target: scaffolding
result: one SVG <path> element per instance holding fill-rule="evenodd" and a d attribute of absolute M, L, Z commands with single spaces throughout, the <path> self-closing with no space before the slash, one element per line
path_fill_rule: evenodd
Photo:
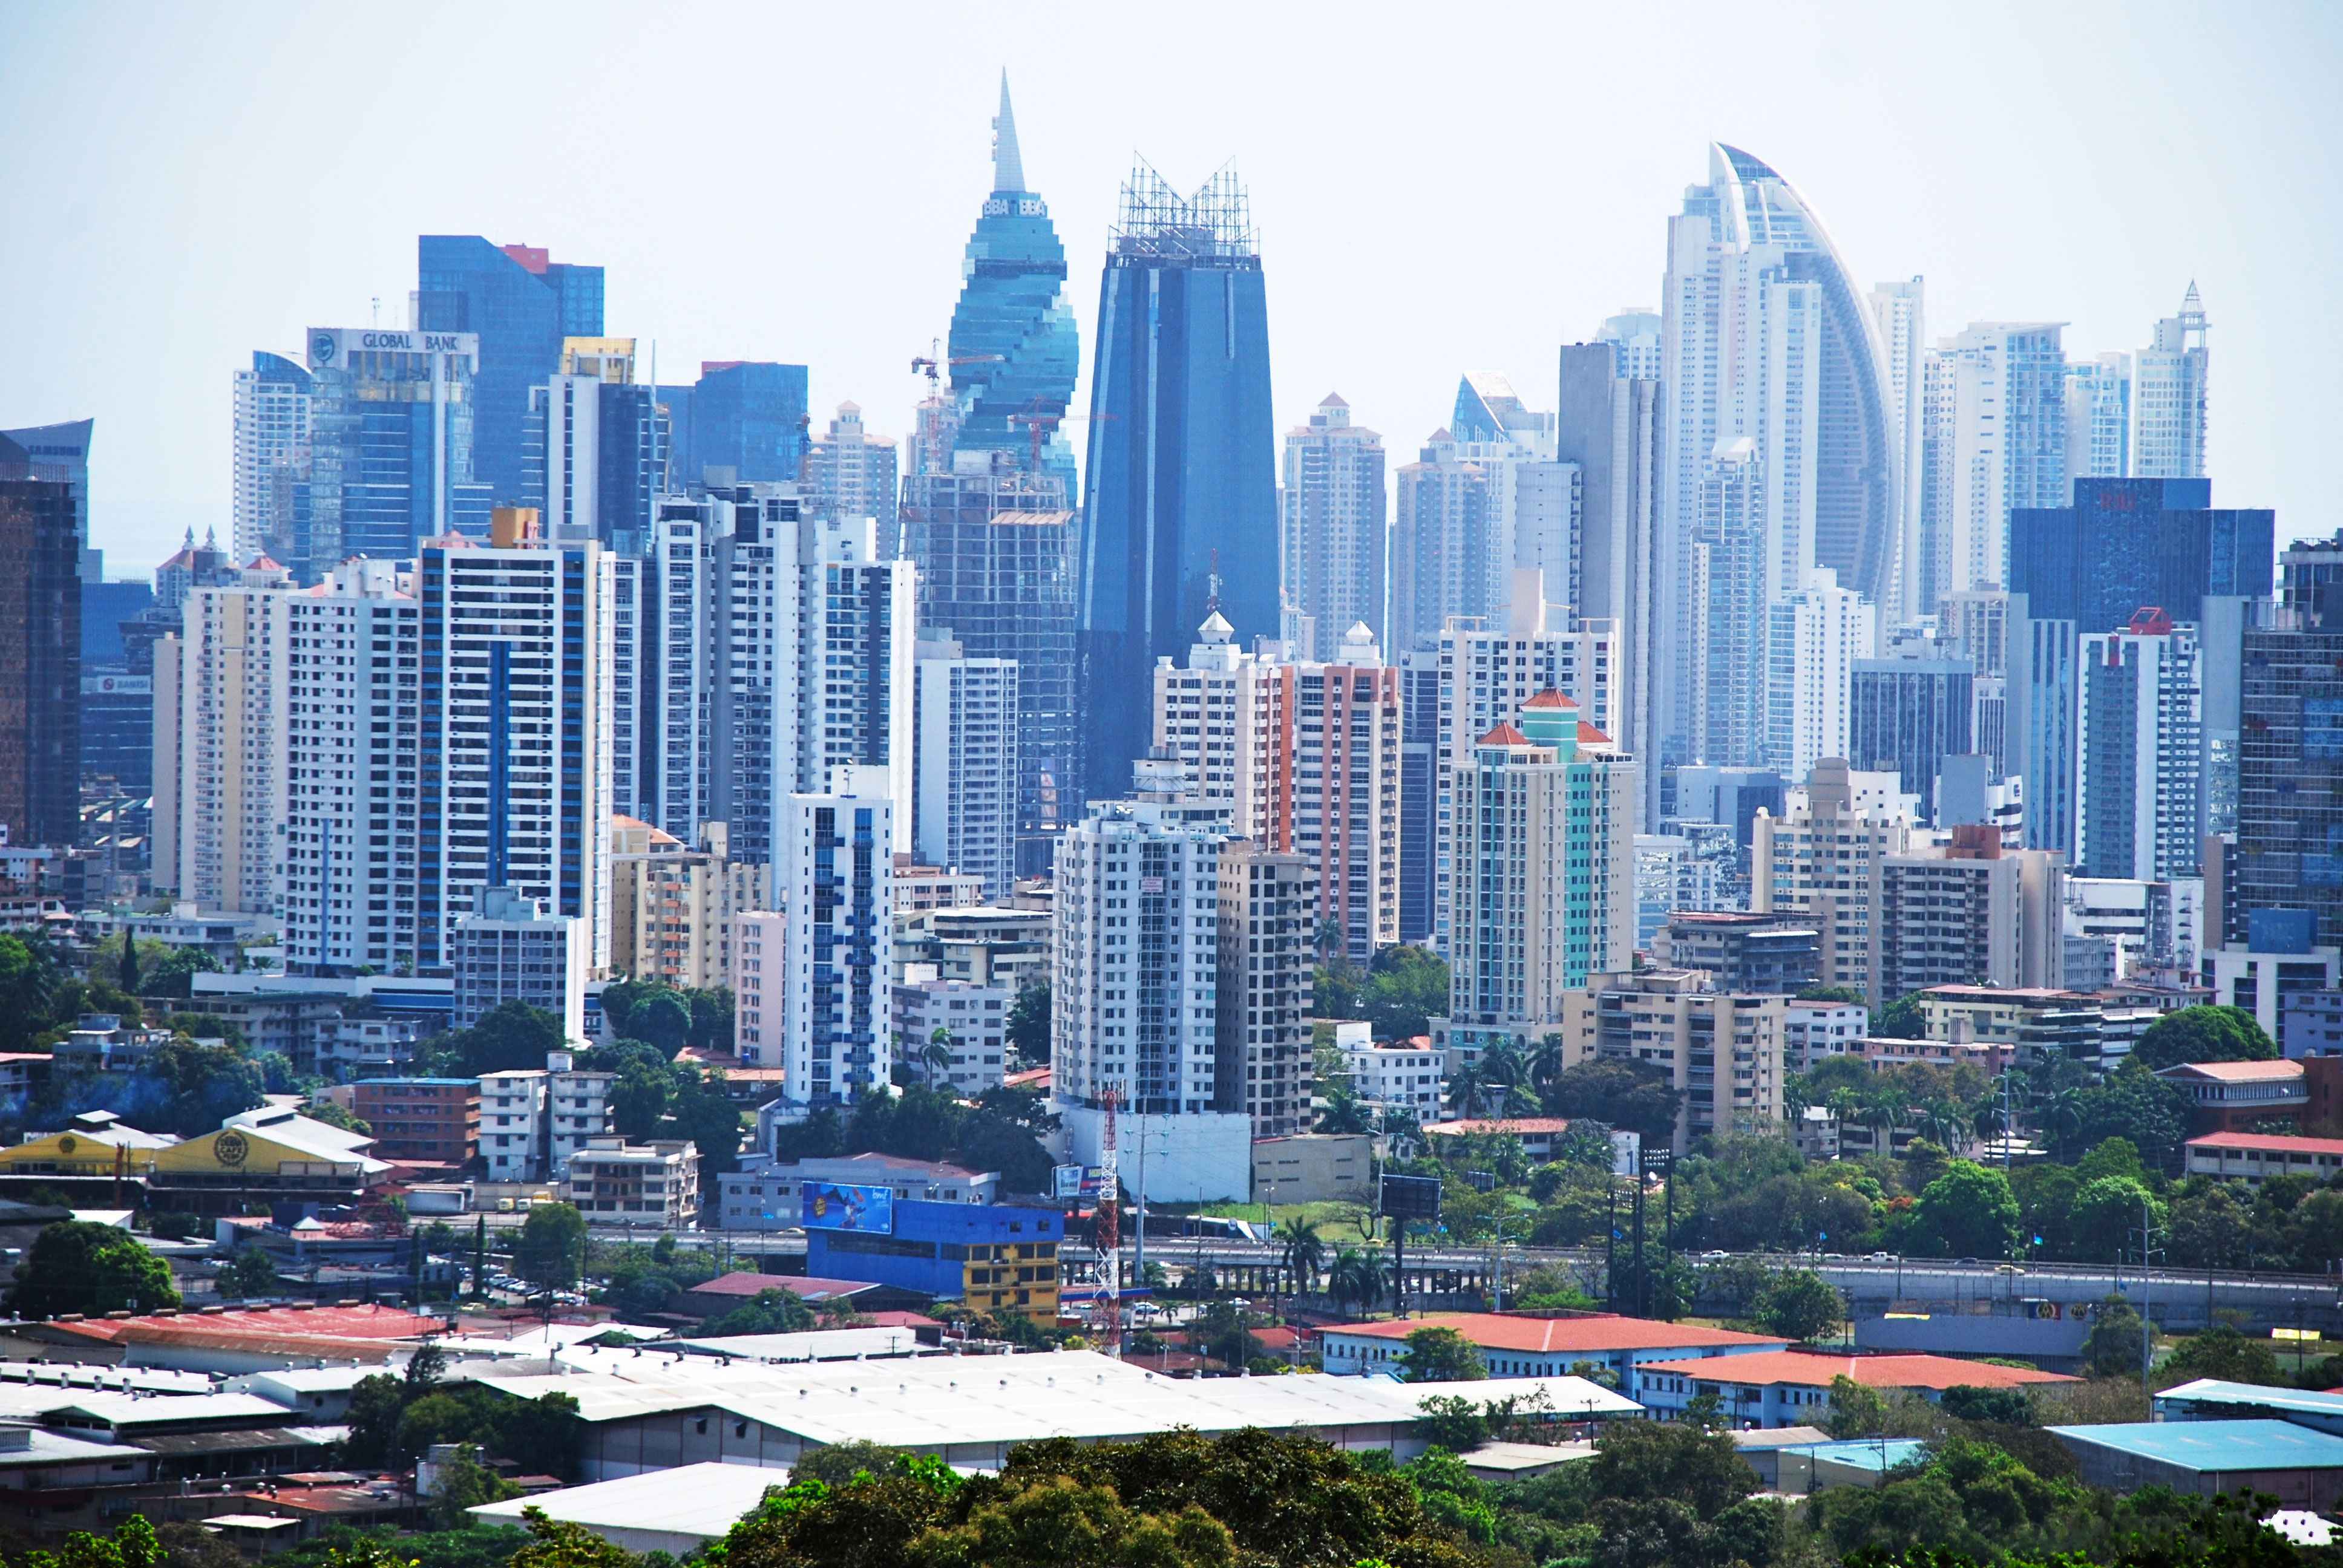
<path fill-rule="evenodd" d="M 1237 176 L 1233 160 L 1222 166 L 1192 196 L 1182 196 L 1145 159 L 1134 156 L 1132 172 L 1121 188 L 1118 220 L 1111 230 L 1111 248 L 1116 255 L 1192 261 L 1259 261 L 1258 236 L 1251 222 L 1248 193 Z"/>

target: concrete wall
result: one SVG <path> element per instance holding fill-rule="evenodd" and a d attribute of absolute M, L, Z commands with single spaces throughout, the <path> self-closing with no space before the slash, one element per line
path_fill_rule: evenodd
<path fill-rule="evenodd" d="M 1208 1112 L 1191 1115 L 1118 1115 L 1117 1131 L 1120 1177 L 1126 1190 L 1160 1203 L 1251 1200 L 1252 1118 L 1241 1113 Z M 1091 1166 L 1100 1164 L 1103 1112 L 1071 1104 L 1052 1106 L 1062 1116 L 1071 1162 Z"/>

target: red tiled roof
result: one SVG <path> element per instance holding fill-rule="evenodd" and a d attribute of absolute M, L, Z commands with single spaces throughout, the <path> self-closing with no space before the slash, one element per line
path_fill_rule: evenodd
<path fill-rule="evenodd" d="M 915 1330 L 942 1327 L 940 1322 L 920 1312 L 898 1310 L 881 1312 L 860 1312 L 855 1314 L 863 1326 L 885 1328 L 906 1328 Z"/>
<path fill-rule="evenodd" d="M 2163 1070 L 2165 1076 L 2186 1073 L 2225 1082 L 2244 1082 L 2300 1079 L 2305 1070 L 2298 1060 L 2278 1060 L 2184 1063 Z"/>
<path fill-rule="evenodd" d="M 339 1339 L 374 1341 L 405 1340 L 447 1332 L 445 1321 L 379 1304 L 306 1308 L 259 1308 L 90 1320 L 52 1325 L 102 1341 L 135 1339 L 144 1342 L 161 1342 L 175 1335 L 200 1333 L 206 1336 Z"/>
<path fill-rule="evenodd" d="M 1558 1135 L 1566 1131 L 1572 1124 L 1570 1119 L 1553 1117 L 1522 1117 L 1501 1119 L 1461 1119 L 1425 1125 L 1422 1130 L 1428 1134 L 1465 1134 L 1508 1133 L 1519 1136 Z"/>
<path fill-rule="evenodd" d="M 2187 1148 L 2311 1154 L 2343 1155 L 2343 1140 L 2308 1137 L 2235 1132 L 2220 1132 L 2188 1140 Z"/>
<path fill-rule="evenodd" d="M 2079 1381 L 2066 1375 L 1927 1354 L 1852 1356 L 1785 1350 L 1719 1358 L 1642 1363 L 1638 1372 L 1662 1372 L 1749 1385 L 1785 1384 L 1827 1388 L 1835 1377 L 1845 1376 L 1862 1386 L 1876 1389 L 1926 1389 L 1940 1392 L 1956 1386 L 2009 1388 L 2030 1384 Z"/>
<path fill-rule="evenodd" d="M 1526 736 L 1510 723 L 1500 723 L 1478 739 L 1475 745 L 1483 747 L 1519 747 L 1531 745 Z"/>
<path fill-rule="evenodd" d="M 1575 709 L 1578 705 L 1555 689 L 1548 688 L 1523 703 L 1523 709 Z"/>
<path fill-rule="evenodd" d="M 880 1288 L 876 1282 L 808 1276 L 786 1276 L 737 1271 L 708 1281 L 684 1292 L 690 1296 L 719 1296 L 748 1300 L 765 1291 L 783 1291 L 812 1302 L 852 1295 Z"/>
<path fill-rule="evenodd" d="M 1046 1088 L 1051 1086 L 1053 1070 L 1051 1067 L 1045 1066 L 1007 1075 L 1003 1081 L 1005 1086 L 1014 1088 L 1034 1087 Z"/>
<path fill-rule="evenodd" d="M 1399 1340 L 1427 1326 L 1451 1328 L 1483 1349 L 1543 1353 L 1734 1346 L 1786 1346 L 1785 1337 L 1755 1335 L 1731 1331 L 1604 1314 L 1565 1318 L 1534 1318 L 1492 1313 L 1433 1312 L 1413 1319 L 1327 1325 L 1319 1330 L 1321 1335 L 1360 1335 Z"/>
<path fill-rule="evenodd" d="M 1577 739 L 1581 744 L 1598 745 L 1607 745 L 1611 743 L 1611 737 L 1591 723 L 1581 720 L 1578 726 Z"/>

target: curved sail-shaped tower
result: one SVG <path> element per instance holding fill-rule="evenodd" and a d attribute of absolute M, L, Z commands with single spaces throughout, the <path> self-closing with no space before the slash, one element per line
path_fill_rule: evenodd
<path fill-rule="evenodd" d="M 1073 453 L 1059 427 L 1075 387 L 1079 367 L 1078 328 L 1064 290 L 1066 258 L 1042 198 L 1027 188 L 1004 71 L 998 117 L 994 121 L 994 185 L 965 250 L 964 284 L 950 328 L 950 387 L 958 409 L 957 450 L 982 448 L 1014 453 L 1021 467 L 1031 464 L 1035 419 L 1041 422 L 1041 470 L 1062 480 L 1069 500 L 1075 495 Z"/>

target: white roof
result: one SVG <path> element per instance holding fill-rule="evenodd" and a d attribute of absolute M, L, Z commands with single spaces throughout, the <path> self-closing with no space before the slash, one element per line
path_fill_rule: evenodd
<path fill-rule="evenodd" d="M 618 1352 L 600 1353 L 588 1373 L 479 1378 L 488 1386 L 527 1400 L 557 1391 L 577 1399 L 584 1421 L 602 1422 L 699 1408 L 715 1408 L 824 1444 L 862 1440 L 913 1449 L 1022 1442 L 1054 1436 L 1094 1440 L 1132 1437 L 1186 1426 L 1209 1433 L 1256 1427 L 1275 1431 L 1396 1423 L 1418 1419 L 1423 1399 L 1444 1392 L 1468 1392 L 1476 1402 L 1544 1392 L 1556 1412 L 1567 1416 L 1636 1414 L 1642 1407 L 1599 1384 L 1575 1377 L 1492 1379 L 1454 1385 L 1309 1374 L 1178 1380 L 1090 1352 L 753 1365 Z"/>
<path fill-rule="evenodd" d="M 206 1527 L 272 1531 L 298 1525 L 300 1522 L 297 1518 L 246 1513 L 229 1513 L 205 1518 L 201 1523 Z"/>
<path fill-rule="evenodd" d="M 24 1448 L 0 1450 L 0 1468 L 150 1457 L 147 1450 L 91 1440 L 37 1427 L 28 1429 L 29 1444 Z"/>
<path fill-rule="evenodd" d="M 273 1401 L 247 1393 L 219 1393 L 147 1397 L 132 1393 L 76 1391 L 62 1397 L 53 1391 L 45 1401 L 47 1410 L 78 1412 L 114 1426 L 134 1426 L 155 1422 L 249 1419 L 255 1426 L 272 1424 L 286 1416 L 286 1407 Z"/>
<path fill-rule="evenodd" d="M 1596 1449 L 1592 1442 L 1577 1442 L 1551 1445 L 1492 1441 L 1458 1456 L 1469 1469 L 1510 1474 L 1517 1473 L 1541 1471 L 1560 1463 L 1592 1457 Z"/>
<path fill-rule="evenodd" d="M 724 1535 L 738 1520 L 756 1507 L 768 1489 L 787 1483 L 785 1471 L 749 1465 L 701 1462 L 472 1507 L 469 1513 L 488 1523 L 518 1523 L 524 1508 L 541 1508 L 551 1519 L 598 1530 L 651 1531 L 713 1539 Z"/>
<path fill-rule="evenodd" d="M 252 1373 L 233 1379 L 226 1386 L 226 1392 L 254 1392 L 256 1385 L 266 1384 L 302 1393 L 347 1392 L 368 1375 L 381 1375 L 384 1369 L 377 1365 L 346 1365 L 317 1368 L 292 1368 Z"/>
<path fill-rule="evenodd" d="M 916 1353 L 924 1349 L 912 1329 L 897 1327 L 860 1327 L 792 1332 L 688 1339 L 673 1342 L 676 1345 L 715 1356 L 729 1356 L 763 1362 L 796 1362 L 852 1359 L 859 1356 L 893 1356 Z M 598 1366 L 595 1348 L 588 1347 L 564 1359 L 588 1371 Z M 608 1354 L 633 1358 L 631 1350 L 612 1350 Z"/>
<path fill-rule="evenodd" d="M 0 1362 L 0 1389 L 36 1387 L 48 1389 L 51 1399 L 58 1389 L 116 1389 L 175 1394 L 198 1394 L 215 1392 L 213 1378 L 203 1372 L 173 1369 L 72 1363 Z"/>
<path fill-rule="evenodd" d="M 233 1115 L 222 1125 L 265 1131 L 273 1137 L 287 1137 L 313 1147 L 337 1148 L 348 1153 L 369 1148 L 377 1141 L 371 1135 L 354 1132 L 272 1104 Z"/>

